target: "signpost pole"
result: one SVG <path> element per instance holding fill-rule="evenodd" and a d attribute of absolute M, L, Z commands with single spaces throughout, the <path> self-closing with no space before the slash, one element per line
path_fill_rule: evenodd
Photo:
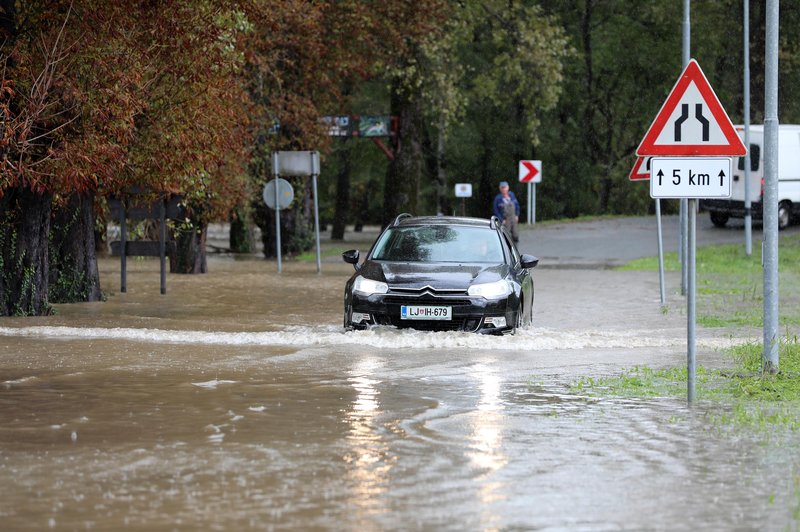
<path fill-rule="evenodd" d="M 531 212 L 532 220 L 532 224 L 535 225 L 536 221 L 536 183 L 532 183 L 532 203 Z"/>
<path fill-rule="evenodd" d="M 317 175 L 312 173 L 312 190 L 314 198 L 315 231 L 316 247 L 316 261 L 317 273 L 321 273 L 321 259 L 320 240 L 319 215 L 317 185 Z"/>
<path fill-rule="evenodd" d="M 276 204 L 275 212 L 276 242 L 277 271 L 277 272 L 282 273 L 281 239 L 280 224 L 280 214 L 279 189 L 277 181 L 279 176 L 275 176 L 276 181 L 275 188 L 275 206 Z"/>
<path fill-rule="evenodd" d="M 534 186 L 532 182 L 528 182 L 528 192 L 527 197 L 528 201 L 527 210 L 527 221 L 528 225 L 533 225 L 533 209 L 534 201 L 533 197 L 534 191 Z"/>
<path fill-rule="evenodd" d="M 690 404 L 695 401 L 696 371 L 696 333 L 695 329 L 696 317 L 696 223 L 697 199 L 691 198 L 687 200 L 688 227 L 687 288 L 687 397 Z"/>
<path fill-rule="evenodd" d="M 687 286 L 687 264 L 688 242 L 687 236 L 688 228 L 688 202 L 685 198 L 680 200 L 680 239 L 679 256 L 681 260 L 681 294 L 686 296 Z M 682 34 L 682 65 L 685 69 L 690 60 L 691 52 L 691 48 L 690 44 L 691 40 L 690 5 L 691 0 L 683 0 L 683 7 Z"/>
<path fill-rule="evenodd" d="M 658 249 L 659 273 L 660 291 L 660 301 L 662 306 L 666 304 L 665 285 L 664 262 L 663 238 L 660 198 L 655 200 L 656 218 L 657 227 Z"/>
<path fill-rule="evenodd" d="M 275 218 L 276 240 L 277 273 L 282 273 L 281 241 L 280 226 L 280 212 L 279 189 L 278 183 L 279 173 L 279 156 L 277 152 L 273 152 L 272 156 L 273 172 L 275 183 Z"/>
<path fill-rule="evenodd" d="M 763 370 L 768 373 L 777 373 L 779 364 L 778 307 L 779 298 L 778 293 L 778 199 L 778 48 L 779 26 L 779 0 L 767 0 L 766 7 L 765 74 L 764 145 L 764 167 L 763 226 L 764 311 L 763 352 Z"/>
<path fill-rule="evenodd" d="M 745 210 L 745 252 L 748 257 L 752 255 L 752 219 L 751 206 L 752 208 L 750 185 L 751 178 L 750 174 L 751 170 L 750 154 L 749 150 L 750 146 L 750 69 L 749 46 L 749 0 L 744 0 L 744 12 L 743 16 L 744 36 L 744 70 L 743 91 L 744 107 L 743 111 L 744 119 L 744 142 L 748 149 L 744 158 L 745 190 L 744 194 Z"/>

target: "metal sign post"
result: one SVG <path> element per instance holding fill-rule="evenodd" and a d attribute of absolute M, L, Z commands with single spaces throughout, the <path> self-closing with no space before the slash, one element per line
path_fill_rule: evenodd
<path fill-rule="evenodd" d="M 751 163 L 749 150 L 750 148 L 750 75 L 749 42 L 749 0 L 744 0 L 743 15 L 743 39 L 744 43 L 743 58 L 744 66 L 743 93 L 744 107 L 743 111 L 744 125 L 744 141 L 748 151 L 744 158 L 744 164 L 745 188 L 744 192 L 745 212 L 744 223 L 745 221 L 745 251 L 748 258 L 752 253 L 752 207 L 750 186 L 751 174 Z"/>
<path fill-rule="evenodd" d="M 767 0 L 766 7 L 765 70 L 764 148 L 764 192 L 762 204 L 763 208 L 763 251 L 764 289 L 763 318 L 764 323 L 763 338 L 763 371 L 769 373 L 776 373 L 779 368 L 779 293 L 779 273 L 778 200 L 778 142 L 779 138 L 778 95 L 779 0 Z"/>
<path fill-rule="evenodd" d="M 320 173 L 320 166 L 319 151 L 279 151 L 272 154 L 273 173 L 276 177 L 281 176 L 303 176 L 312 178 L 312 190 L 314 206 L 315 226 L 316 258 L 317 272 L 321 272 L 321 260 L 317 180 Z M 278 211 L 276 208 L 276 231 L 278 250 L 278 272 L 281 272 L 280 242 L 279 221 Z M 275 202 L 278 203 L 277 190 L 276 186 L 276 192 Z"/>
<path fill-rule="evenodd" d="M 281 249 L 280 220 L 280 210 L 288 208 L 293 200 L 294 196 L 294 190 L 289 182 L 279 177 L 268 182 L 265 186 L 262 193 L 262 197 L 267 206 L 276 211 L 276 250 L 278 269 L 278 273 L 282 272 Z"/>
<path fill-rule="evenodd" d="M 276 181 L 274 189 L 274 194 L 275 224 L 276 246 L 277 272 L 282 274 L 281 236 L 280 231 L 280 201 L 278 189 L 278 184 Z M 279 165 L 278 152 L 274 152 L 272 155 L 272 166 L 273 174 L 277 180 L 279 173 Z M 264 197 L 265 203 L 270 195 L 265 186 L 264 193 Z"/>
<path fill-rule="evenodd" d="M 532 182 L 528 182 L 527 191 L 527 222 L 530 226 L 533 222 L 533 207 L 534 203 L 533 194 L 534 194 L 533 189 L 534 186 Z"/>
<path fill-rule="evenodd" d="M 687 299 L 687 398 L 690 403 L 694 401 L 696 396 L 696 224 L 697 197 L 730 197 L 731 183 L 731 158 L 720 157 L 710 158 L 688 157 L 652 158 L 651 165 L 651 196 L 655 198 L 687 198 L 687 204 Z"/>
<path fill-rule="evenodd" d="M 687 397 L 690 404 L 695 400 L 696 367 L 696 233 L 697 198 L 730 198 L 731 186 L 731 156 L 740 156 L 746 154 L 746 149 L 705 76 L 696 61 L 690 60 L 664 103 L 637 150 L 637 156 L 655 155 L 651 160 L 650 189 L 652 198 L 678 198 L 687 200 L 686 219 L 687 230 L 686 247 L 687 323 Z"/>

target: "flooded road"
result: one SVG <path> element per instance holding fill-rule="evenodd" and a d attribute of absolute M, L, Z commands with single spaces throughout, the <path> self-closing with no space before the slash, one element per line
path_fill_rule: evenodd
<path fill-rule="evenodd" d="M 148 260 L 129 263 L 128 294 L 112 293 L 119 272 L 112 260 L 100 263 L 105 289 L 113 289 L 107 303 L 60 306 L 56 317 L 0 320 L 0 517 L 4 529 L 108 530 L 117 529 L 443 529 L 779 529 L 796 526 L 791 512 L 797 505 L 798 460 L 795 435 L 731 430 L 712 423 L 721 407 L 702 403 L 689 410 L 681 399 L 592 399 L 573 394 L 569 386 L 582 376 L 610 375 L 637 364 L 655 367 L 681 365 L 685 356 L 685 318 L 678 311 L 661 314 L 656 278 L 648 273 L 576 270 L 537 270 L 534 326 L 513 337 L 494 338 L 467 334 L 382 330 L 344 333 L 341 328 L 342 285 L 353 269 L 327 263 L 320 277 L 309 264 L 288 263 L 281 277 L 270 263 L 217 258 L 206 276 L 169 276 L 167 296 L 158 296 L 157 264 Z M 700 364 L 721 364 L 720 349 L 738 341 L 729 332 L 700 331 L 698 337 Z"/>

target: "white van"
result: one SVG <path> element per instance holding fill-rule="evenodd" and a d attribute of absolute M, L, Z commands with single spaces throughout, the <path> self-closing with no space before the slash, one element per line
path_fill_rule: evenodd
<path fill-rule="evenodd" d="M 779 228 L 783 229 L 800 217 L 800 125 L 779 125 L 779 162 L 778 166 L 779 180 L 778 186 L 779 202 Z M 711 199 L 701 200 L 700 206 L 709 212 L 712 223 L 719 227 L 724 226 L 730 218 L 743 218 L 745 214 L 744 201 L 744 157 L 734 158 L 731 199 Z M 752 204 L 752 215 L 754 219 L 762 219 L 762 204 L 764 169 L 764 125 L 752 125 L 750 129 L 750 154 L 751 160 L 750 185 L 750 197 Z M 735 126 L 740 137 L 744 138 L 744 126 Z"/>

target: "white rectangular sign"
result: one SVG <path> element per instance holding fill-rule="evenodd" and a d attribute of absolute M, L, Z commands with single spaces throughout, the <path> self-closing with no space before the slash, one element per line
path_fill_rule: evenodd
<path fill-rule="evenodd" d="M 650 182 L 650 195 L 654 198 L 729 198 L 731 194 L 731 157 L 653 157 L 651 161 Z"/>
<path fill-rule="evenodd" d="M 318 151 L 280 151 L 272 153 L 273 176 L 306 176 L 319 175 L 320 171 L 320 160 Z"/>
<path fill-rule="evenodd" d="M 472 197 L 472 183 L 457 183 L 455 186 L 455 196 L 462 198 L 468 198 Z"/>

